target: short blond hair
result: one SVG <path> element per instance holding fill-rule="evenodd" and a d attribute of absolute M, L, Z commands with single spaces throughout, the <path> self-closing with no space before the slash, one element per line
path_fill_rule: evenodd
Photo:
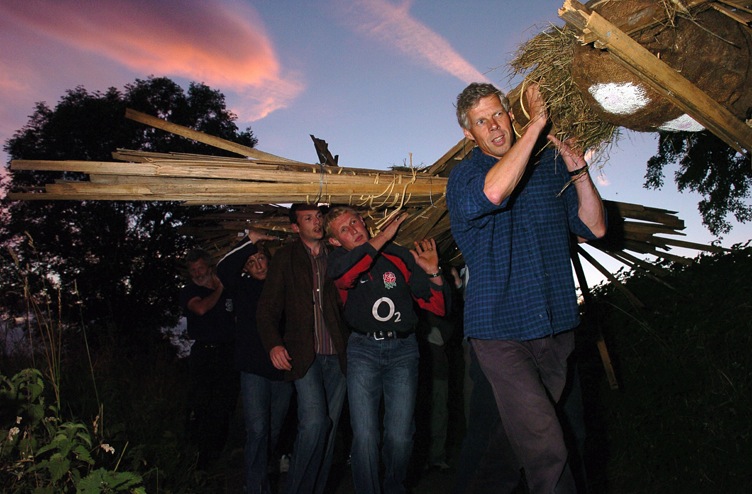
<path fill-rule="evenodd" d="M 349 206 L 336 206 L 331 208 L 324 218 L 324 227 L 327 237 L 334 237 L 331 227 L 332 222 L 337 218 L 347 213 L 351 213 L 357 216 L 361 216 L 359 212 L 353 208 Z"/>

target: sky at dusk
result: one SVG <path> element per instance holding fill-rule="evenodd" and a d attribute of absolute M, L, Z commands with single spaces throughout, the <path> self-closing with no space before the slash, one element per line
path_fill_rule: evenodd
<path fill-rule="evenodd" d="M 552 24 L 564 25 L 557 15 L 560 2 L 536 0 L 468 0 L 461 2 L 433 0 L 321 0 L 302 2 L 279 0 L 1 0 L 0 9 L 0 139 L 4 142 L 26 123 L 37 102 L 43 101 L 53 108 L 65 91 L 82 85 L 89 91 L 103 91 L 154 75 L 168 77 L 186 88 L 191 81 L 202 82 L 223 93 L 240 129 L 251 128 L 262 151 L 305 162 L 318 161 L 309 134 L 325 140 L 342 166 L 377 169 L 406 164 L 430 166 L 463 137 L 454 117 L 454 98 L 471 81 L 487 81 L 509 91 L 519 81 L 510 79 L 507 66 L 520 44 Z M 657 148 L 657 135 L 626 132 L 611 151 L 609 160 L 595 176 L 603 198 L 677 210 L 687 225 L 685 240 L 707 243 L 715 239 L 702 227 L 697 208 L 698 195 L 676 193 L 671 170 L 662 191 L 648 191 L 642 188 L 645 163 Z M 725 247 L 752 238 L 752 226 L 735 224 L 735 229 L 722 240 Z"/>

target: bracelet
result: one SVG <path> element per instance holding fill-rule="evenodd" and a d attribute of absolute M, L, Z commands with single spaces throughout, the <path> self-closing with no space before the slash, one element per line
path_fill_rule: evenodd
<path fill-rule="evenodd" d="M 440 276 L 442 271 L 441 267 L 439 267 L 437 272 L 432 274 L 428 274 L 427 272 L 427 276 L 430 278 L 435 278 Z"/>
<path fill-rule="evenodd" d="M 589 172 L 589 166 L 590 165 L 586 164 L 583 166 L 575 170 L 571 171 L 568 172 L 570 176 L 570 177 L 574 178 Z"/>

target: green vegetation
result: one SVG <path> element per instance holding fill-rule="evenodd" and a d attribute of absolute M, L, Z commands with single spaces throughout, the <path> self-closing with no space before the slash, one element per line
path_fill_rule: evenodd
<path fill-rule="evenodd" d="M 660 189 L 664 183 L 664 168 L 674 164 L 679 166 L 674 175 L 675 184 L 680 192 L 691 191 L 699 193 L 703 198 L 697 204 L 703 223 L 712 234 L 716 236 L 730 232 L 732 226 L 728 218 L 733 216 L 739 223 L 747 223 L 752 220 L 752 168 L 750 164 L 750 156 L 738 153 L 709 131 L 701 132 L 659 132 L 659 138 L 657 154 L 650 158 L 647 164 L 644 187 L 650 189 Z"/>
<path fill-rule="evenodd" d="M 181 313 L 176 298 L 183 279 L 182 257 L 195 243 L 179 229 L 193 217 L 221 208 L 185 207 L 175 203 L 107 201 L 3 201 L 0 210 L 0 385 L 0 491 L 5 492 L 161 492 L 212 492 L 212 479 L 195 469 L 195 451 L 184 435 L 186 363 L 178 358 L 159 328 L 175 326 Z M 119 148 L 160 152 L 225 153 L 124 119 L 127 107 L 251 147 L 257 143 L 250 129 L 240 132 L 222 94 L 202 84 L 191 83 L 186 91 L 169 79 L 152 77 L 103 92 L 89 92 L 81 86 L 66 92 L 54 108 L 38 102 L 27 124 L 3 145 L 11 159 L 31 159 L 112 161 L 111 153 Z M 30 191 L 65 174 L 14 172 L 0 186 L 7 191 Z"/>
<path fill-rule="evenodd" d="M 633 274 L 624 280 L 625 286 L 649 307 L 645 309 L 634 308 L 620 291 L 609 284 L 596 289 L 594 313 L 606 338 L 620 383 L 620 391 L 607 389 L 599 357 L 594 355 L 585 366 L 589 392 L 600 389 L 598 396 L 586 397 L 589 411 L 588 425 L 594 426 L 592 445 L 596 492 L 623 493 L 670 493 L 674 492 L 711 493 L 752 493 L 752 350 L 752 247 L 739 247 L 727 254 L 702 256 L 691 266 L 665 265 L 659 281 L 645 274 Z"/>

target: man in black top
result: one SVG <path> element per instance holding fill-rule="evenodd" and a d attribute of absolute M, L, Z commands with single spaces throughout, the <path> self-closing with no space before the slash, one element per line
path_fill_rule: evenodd
<path fill-rule="evenodd" d="M 268 455 L 273 452 L 288 410 L 293 388 L 290 382 L 284 380 L 284 372 L 275 368 L 262 344 L 258 331 L 256 318 L 258 305 L 271 257 L 269 252 L 259 240 L 272 240 L 270 236 L 255 230 L 250 230 L 237 246 L 230 251 L 218 264 L 217 273 L 222 283 L 233 297 L 236 315 L 235 368 L 240 371 L 241 395 L 246 433 L 244 449 L 245 494 L 269 494 L 271 489 L 267 473 Z"/>
<path fill-rule="evenodd" d="M 187 329 L 189 337 L 194 340 L 189 358 L 189 377 L 190 381 L 189 400 L 189 432 L 199 451 L 198 468 L 205 468 L 209 462 L 217 459 L 225 445 L 231 416 L 237 399 L 238 389 L 238 373 L 233 369 L 232 362 L 234 331 L 233 301 L 229 297 L 211 265 L 211 256 L 205 250 L 197 249 L 190 252 L 186 258 L 190 281 L 180 292 L 180 305 L 187 320 Z"/>

